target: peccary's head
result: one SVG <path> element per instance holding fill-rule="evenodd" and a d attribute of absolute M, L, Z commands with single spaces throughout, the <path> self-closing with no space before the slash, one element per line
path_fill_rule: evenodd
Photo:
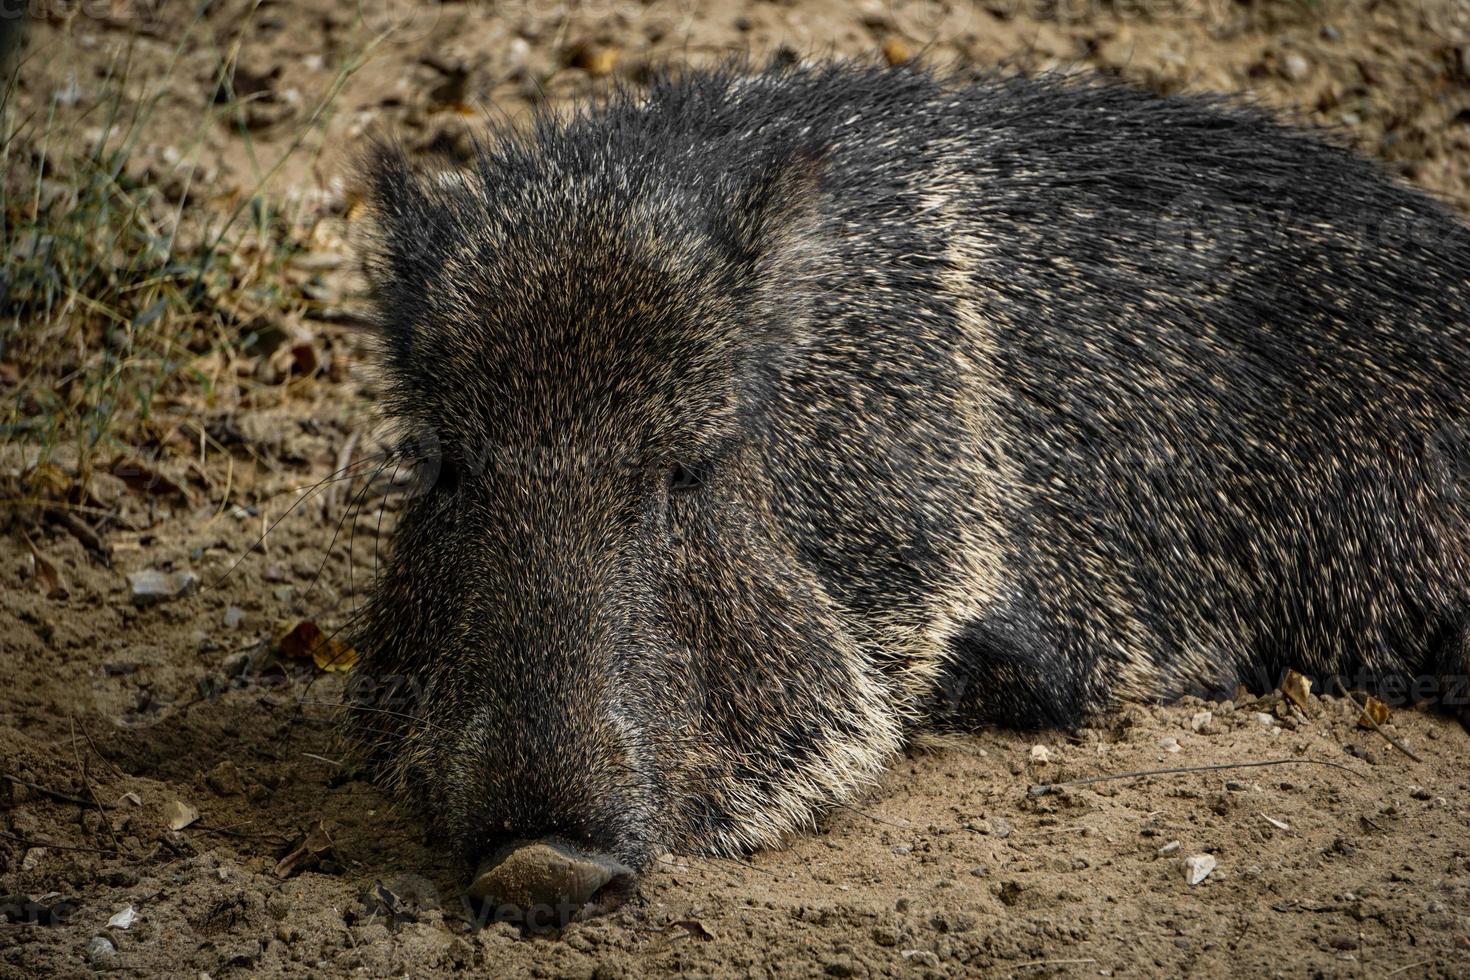
<path fill-rule="evenodd" d="M 824 451 L 802 438 L 776 378 L 803 346 L 820 243 L 820 155 L 793 148 L 746 175 L 651 146 L 616 146 L 616 137 L 545 123 L 536 134 L 508 140 L 463 174 L 423 176 L 394 151 L 381 151 L 369 167 L 381 236 L 371 266 L 379 295 L 387 408 L 417 452 L 424 488 L 407 502 L 357 642 L 366 657 L 359 671 L 382 682 L 405 677 L 416 700 L 387 713 L 365 706 L 360 719 L 393 781 L 471 859 L 513 840 L 558 838 L 638 868 L 661 849 L 731 852 L 767 844 L 871 778 L 898 741 L 891 696 L 820 584 L 796 560 L 792 529 L 781 526 L 770 454 Z"/>

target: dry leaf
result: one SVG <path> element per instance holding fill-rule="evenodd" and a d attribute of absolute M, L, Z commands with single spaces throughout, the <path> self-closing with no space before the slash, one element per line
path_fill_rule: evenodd
<path fill-rule="evenodd" d="M 36 579 L 48 599 L 59 600 L 68 598 L 69 591 L 58 567 L 41 552 L 27 535 L 26 542 L 33 560 Z"/>
<path fill-rule="evenodd" d="M 568 52 L 565 60 L 568 65 L 586 71 L 590 76 L 601 77 L 612 73 L 622 52 L 616 46 L 592 43 L 582 43 L 572 47 Z"/>
<path fill-rule="evenodd" d="M 283 879 L 318 865 L 324 856 L 332 850 L 333 842 L 330 833 L 324 822 L 319 820 L 314 826 L 310 828 L 300 843 L 289 853 L 279 861 L 274 870 L 276 876 Z"/>
<path fill-rule="evenodd" d="M 74 484 L 73 478 L 63 468 L 51 463 L 42 463 L 27 471 L 23 476 L 23 481 L 38 496 L 55 499 L 61 499 L 67 497 Z"/>
<path fill-rule="evenodd" d="M 358 653 L 354 648 L 334 640 L 329 640 L 328 644 L 317 649 L 312 656 L 317 669 L 327 673 L 338 672 L 347 672 L 353 669 L 358 660 Z"/>
<path fill-rule="evenodd" d="M 914 54 L 912 48 L 902 39 L 895 37 L 890 37 L 882 43 L 882 52 L 885 59 L 890 66 L 897 66 L 913 60 Z"/>
<path fill-rule="evenodd" d="M 1281 684 L 1281 691 L 1293 704 L 1305 713 L 1308 711 L 1311 686 L 1311 681 L 1301 674 L 1293 670 L 1289 670 Z"/>
<path fill-rule="evenodd" d="M 164 809 L 164 818 L 169 828 L 176 831 L 187 827 L 199 819 L 199 814 L 195 809 L 180 801 L 175 800 L 166 805 Z"/>
<path fill-rule="evenodd" d="M 672 922 L 670 927 L 678 927 L 684 929 L 696 938 L 707 941 L 716 939 L 717 935 L 711 928 L 698 919 L 685 919 Z"/>
<path fill-rule="evenodd" d="M 136 457 L 120 456 L 111 465 L 111 474 L 120 479 L 131 489 L 137 492 L 163 496 L 179 496 L 192 505 L 193 501 L 187 488 L 145 461 Z"/>
<path fill-rule="evenodd" d="M 292 659 L 311 659 L 316 668 L 324 672 L 345 672 L 351 670 L 358 660 L 358 654 L 356 650 L 332 636 L 325 634 L 317 624 L 308 620 L 303 620 L 279 636 L 276 642 L 276 649 L 281 656 Z"/>
<path fill-rule="evenodd" d="M 1390 708 L 1386 703 L 1375 697 L 1367 696 L 1363 701 L 1363 709 L 1358 721 L 1359 726 L 1366 729 L 1372 729 L 1388 723 L 1390 716 Z"/>

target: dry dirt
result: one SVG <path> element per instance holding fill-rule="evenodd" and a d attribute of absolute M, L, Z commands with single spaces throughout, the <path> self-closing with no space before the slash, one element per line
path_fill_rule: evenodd
<path fill-rule="evenodd" d="M 103 968 L 138 974 L 434 975 L 460 969 L 531 975 L 743 974 L 1096 976 L 1157 975 L 1470 976 L 1470 737 L 1457 725 L 1417 711 L 1398 711 L 1388 728 L 1424 761 L 1417 762 L 1359 726 L 1345 701 L 1314 698 L 1303 715 L 1267 700 L 1136 708 L 1077 733 L 984 733 L 898 758 L 881 788 L 785 847 L 738 861 L 671 855 L 643 880 L 638 901 L 551 938 L 527 938 L 507 924 L 478 927 L 457 895 L 463 872 L 424 844 L 419 821 L 358 776 L 333 735 L 332 708 L 349 676 L 271 654 L 271 637 L 292 621 L 342 625 L 373 566 L 378 496 L 336 535 L 351 500 L 340 488 L 301 503 L 251 552 L 259 533 L 338 463 L 354 434 L 370 429 L 371 381 L 352 316 L 304 321 L 293 311 L 292 328 L 314 331 L 338 361 L 333 380 L 298 380 L 210 410 L 211 434 L 231 433 L 229 452 L 208 451 L 178 477 L 185 493 L 117 491 L 105 540 L 111 567 L 64 527 L 33 528 L 35 556 L 19 533 L 0 537 L 0 975 L 71 975 Z M 1273 2 L 1130 0 L 840 3 L 594 0 L 573 4 L 301 3 L 213 4 L 185 36 L 194 5 L 164 4 L 158 17 L 141 22 L 127 4 L 55 4 L 74 13 L 36 24 L 14 98 L 22 110 L 48 106 L 84 133 L 107 66 L 130 47 L 130 98 L 164 93 L 136 151 L 158 181 L 196 153 L 206 176 L 188 191 L 189 208 L 228 208 L 304 133 L 266 192 L 316 218 L 314 288 L 348 308 L 361 288 L 342 256 L 354 217 L 343 169 L 366 128 L 381 127 L 415 146 L 453 154 L 480 110 L 519 115 L 537 98 L 560 102 L 614 75 L 635 80 L 654 62 L 708 61 L 736 49 L 923 57 L 951 67 L 1098 70 L 1162 90 L 1240 90 L 1292 117 L 1329 124 L 1398 172 L 1470 212 L 1470 12 L 1461 0 Z M 125 574 L 143 569 L 193 571 L 206 588 L 170 602 L 135 608 Z M 1265 760 L 1279 765 L 1117 780 L 1035 797 L 1031 784 L 1136 770 Z M 234 45 L 241 102 L 204 116 L 222 53 Z M 326 111 L 315 111 L 337 76 L 384 26 L 397 28 L 373 48 Z M 1208 853 L 1218 865 L 1201 884 L 1187 884 L 1182 859 Z M 169 829 L 180 803 L 198 814 L 188 827 Z M 127 928 L 108 920 L 133 908 Z"/>

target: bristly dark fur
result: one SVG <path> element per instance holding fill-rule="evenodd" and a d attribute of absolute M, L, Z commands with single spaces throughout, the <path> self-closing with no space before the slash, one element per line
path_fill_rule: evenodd
<path fill-rule="evenodd" d="M 1009 78 L 951 87 L 919 71 L 840 65 L 688 73 L 493 137 L 467 172 L 420 174 L 392 149 L 369 166 L 382 232 L 375 258 L 390 416 L 442 450 L 433 486 L 408 507 L 358 641 L 369 675 L 411 677 L 422 701 L 402 718 L 363 713 L 391 774 L 459 845 L 476 853 L 505 838 L 561 834 L 639 865 L 660 848 L 731 852 L 767 844 L 868 784 L 919 726 L 1067 725 L 1124 701 L 1259 688 L 1288 668 L 1385 688 L 1425 674 L 1431 699 L 1470 670 L 1470 396 L 1470 228 L 1346 151 L 1215 99 L 1169 98 L 1074 81 Z"/>

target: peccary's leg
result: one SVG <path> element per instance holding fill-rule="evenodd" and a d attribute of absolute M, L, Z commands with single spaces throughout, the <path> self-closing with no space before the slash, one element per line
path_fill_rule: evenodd
<path fill-rule="evenodd" d="M 927 707 L 930 725 L 939 731 L 966 731 L 992 724 L 1018 729 L 1075 728 L 1095 706 L 1088 682 L 1088 657 L 1070 655 L 1065 644 L 1058 642 L 1024 616 L 1006 614 L 993 616 L 967 624 L 951 639 L 950 652 Z"/>
<path fill-rule="evenodd" d="M 1461 608 L 1457 618 L 1446 634 L 1445 642 L 1438 659 L 1438 707 L 1457 716 L 1466 729 L 1470 731 L 1470 604 Z"/>

